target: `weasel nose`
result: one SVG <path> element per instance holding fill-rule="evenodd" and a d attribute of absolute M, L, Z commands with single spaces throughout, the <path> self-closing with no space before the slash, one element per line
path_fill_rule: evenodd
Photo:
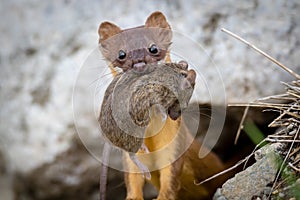
<path fill-rule="evenodd" d="M 141 72 L 145 71 L 146 65 L 146 63 L 144 62 L 138 62 L 133 64 L 133 69 L 137 71 L 137 72 Z"/>
<path fill-rule="evenodd" d="M 145 55 L 145 50 L 143 49 L 137 49 L 133 51 L 132 62 L 133 60 L 133 69 L 137 71 L 137 72 L 141 72 L 145 71 L 146 66 Z"/>

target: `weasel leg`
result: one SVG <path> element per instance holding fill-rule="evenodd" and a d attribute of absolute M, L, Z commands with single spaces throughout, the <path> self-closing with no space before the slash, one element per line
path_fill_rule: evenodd
<path fill-rule="evenodd" d="M 167 63 L 171 63 L 171 60 L 170 53 L 168 50 L 165 57 L 165 62 Z"/>
<path fill-rule="evenodd" d="M 124 163 L 126 167 L 128 172 L 125 172 L 125 181 L 127 192 L 126 200 L 143 200 L 143 188 L 145 181 L 145 179 L 143 175 L 139 173 L 133 173 L 139 170 L 136 164 L 133 162 L 128 153 L 125 153 L 124 161 L 126 161 Z"/>
<path fill-rule="evenodd" d="M 109 67 L 114 78 L 117 74 L 117 71 L 116 71 L 111 63 L 110 62 Z"/>

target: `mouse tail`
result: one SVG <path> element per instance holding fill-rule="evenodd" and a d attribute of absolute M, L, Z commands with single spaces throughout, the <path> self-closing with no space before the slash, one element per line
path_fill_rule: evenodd
<path fill-rule="evenodd" d="M 106 142 L 105 142 L 102 155 L 102 161 L 100 175 L 100 200 L 105 200 L 106 198 L 106 187 L 107 183 L 108 167 L 110 151 L 110 144 Z"/>

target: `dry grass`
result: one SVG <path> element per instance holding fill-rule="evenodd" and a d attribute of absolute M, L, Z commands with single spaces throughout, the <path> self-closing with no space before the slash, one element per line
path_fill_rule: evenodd
<path fill-rule="evenodd" d="M 287 191 L 288 187 L 291 187 L 288 183 L 292 184 L 290 179 L 299 180 L 300 174 L 300 136 L 299 132 L 300 128 L 300 75 L 299 75 L 261 50 L 256 47 L 245 40 L 225 29 L 221 30 L 246 44 L 273 62 L 296 78 L 296 80 L 289 83 L 281 82 L 286 88 L 285 93 L 260 99 L 255 102 L 245 105 L 245 110 L 236 139 L 237 140 L 246 115 L 250 106 L 262 107 L 267 111 L 274 111 L 279 113 L 279 115 L 273 122 L 269 124 L 269 127 L 275 127 L 279 129 L 276 133 L 267 136 L 264 141 L 271 143 L 279 143 L 286 147 L 283 153 L 284 158 L 272 187 L 272 194 L 275 195 L 280 192 Z M 281 172 L 287 169 L 292 173 L 292 178 Z M 299 190 L 297 194 L 287 194 L 290 196 L 299 196 Z M 271 194 L 268 198 L 272 198 Z M 296 199 L 298 197 L 292 197 Z"/>
<path fill-rule="evenodd" d="M 281 143 L 285 150 L 282 153 L 283 161 L 279 168 L 279 171 L 273 183 L 271 191 L 267 199 L 282 199 L 279 194 L 281 193 L 290 199 L 295 199 L 300 198 L 299 190 L 300 184 L 299 182 L 297 187 L 295 184 L 296 180 L 300 181 L 300 136 L 299 132 L 300 128 L 300 75 L 299 75 L 269 55 L 239 36 L 223 28 L 222 31 L 244 43 L 276 64 L 294 77 L 296 80 L 288 83 L 282 82 L 286 89 L 283 94 L 276 95 L 263 98 L 251 103 L 241 104 L 232 104 L 228 106 L 244 106 L 245 109 L 235 141 L 235 144 L 238 139 L 241 131 L 243 128 L 244 121 L 247 115 L 249 107 L 259 107 L 264 108 L 265 111 L 271 111 L 278 112 L 279 116 L 271 123 L 270 122 L 269 127 L 274 127 L 278 128 L 276 133 L 267 136 L 255 149 L 258 149 L 260 144 L 264 142 L 273 143 Z M 250 155 L 236 164 L 236 165 L 225 171 L 197 184 L 201 184 L 233 169 L 243 163 L 246 163 L 249 158 L 253 155 L 254 151 Z M 294 187 L 294 192 L 290 191 L 292 187 Z M 286 172 L 288 172 L 288 176 Z"/>

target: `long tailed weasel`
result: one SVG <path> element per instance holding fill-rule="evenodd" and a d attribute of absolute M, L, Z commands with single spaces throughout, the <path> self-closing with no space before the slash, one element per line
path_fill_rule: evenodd
<path fill-rule="evenodd" d="M 146 137 L 143 141 L 151 154 L 147 160 L 143 160 L 144 164 L 150 169 L 154 169 L 151 173 L 151 178 L 150 182 L 159 190 L 157 200 L 176 199 L 207 199 L 211 198 L 216 188 L 220 186 L 223 182 L 222 177 L 205 183 L 199 186 L 194 185 L 194 181 L 198 182 L 207 178 L 214 174 L 223 170 L 223 165 L 219 158 L 211 151 L 206 157 L 201 159 L 197 156 L 202 144 L 194 140 L 185 125 L 183 119 L 180 117 L 174 120 L 169 115 L 164 123 L 160 124 L 162 121 L 156 119 L 160 116 L 153 116 L 148 127 L 145 132 Z M 125 72 L 130 69 L 134 69 L 141 72 L 145 70 L 145 64 L 154 63 L 166 59 L 169 63 L 168 50 L 171 44 L 172 34 L 171 28 L 164 15 L 160 12 L 153 12 L 147 19 L 145 25 L 129 29 L 123 30 L 113 23 L 107 22 L 101 23 L 98 29 L 100 49 L 104 57 L 110 64 L 111 70 L 114 76 L 117 74 L 115 68 L 119 67 Z M 125 180 L 127 191 L 127 200 L 143 200 L 143 186 L 146 178 L 140 173 L 138 168 L 127 153 L 124 160 L 124 164 L 129 172 L 125 172 Z M 181 155 L 180 147 L 187 147 L 186 151 Z M 139 149 L 138 154 L 143 156 L 146 152 Z M 158 132 L 156 127 L 163 126 Z"/>

